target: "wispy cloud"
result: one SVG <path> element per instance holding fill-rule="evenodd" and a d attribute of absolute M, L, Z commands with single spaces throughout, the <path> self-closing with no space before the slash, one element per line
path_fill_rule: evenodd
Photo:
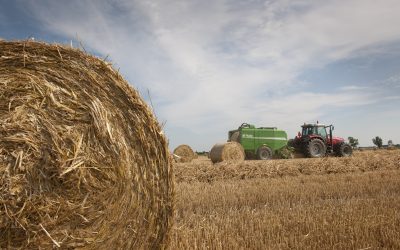
<path fill-rule="evenodd" d="M 153 1 L 49 1 L 31 1 L 27 6 L 48 30 L 68 38 L 79 38 L 93 50 L 104 55 L 109 54 L 132 83 L 142 91 L 149 89 L 159 117 L 167 122 L 167 129 L 183 127 L 202 135 L 225 134 L 226 129 L 246 121 L 257 122 L 261 125 L 280 125 L 289 130 L 295 130 L 288 123 L 301 122 L 323 116 L 327 107 L 354 107 L 371 103 L 374 92 L 362 86 L 346 86 L 332 92 L 335 87 L 325 86 L 326 91 L 314 91 L 315 87 L 324 84 L 312 83 L 308 91 L 297 77 L 305 70 L 323 67 L 337 61 L 365 53 L 372 53 L 375 46 L 400 40 L 400 31 L 395 24 L 400 23 L 400 2 L 396 0 L 379 1 L 365 0 L 310 1 L 306 0 L 293 2 L 288 0 L 276 1 Z M 214 139 L 187 138 L 188 142 L 175 140 L 172 133 L 171 142 L 175 145 L 181 143 L 192 143 L 196 148 L 205 149 L 214 143 Z"/>
<path fill-rule="evenodd" d="M 382 99 L 392 101 L 395 100 L 400 100 L 400 96 L 387 96 Z"/>
<path fill-rule="evenodd" d="M 396 74 L 396 75 L 391 76 L 385 80 L 383 81 L 383 85 L 386 85 L 384 86 L 391 88 L 389 87 L 400 88 L 400 74 Z M 397 93 L 400 95 L 400 92 Z M 398 89 L 397 91 L 399 91 Z"/>
<path fill-rule="evenodd" d="M 363 86 L 357 86 L 353 85 L 350 85 L 346 86 L 340 87 L 340 90 L 345 91 L 351 91 L 366 90 L 370 88 L 371 87 Z"/>

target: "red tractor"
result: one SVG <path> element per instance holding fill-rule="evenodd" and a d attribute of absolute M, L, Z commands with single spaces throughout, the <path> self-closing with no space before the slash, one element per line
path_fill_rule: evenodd
<path fill-rule="evenodd" d="M 301 153 L 308 157 L 314 158 L 318 158 L 323 157 L 327 154 L 330 154 L 342 157 L 347 157 L 352 155 L 352 148 L 343 138 L 337 137 L 333 137 L 332 132 L 334 129 L 333 125 L 329 125 L 327 126 L 320 124 L 317 121 L 317 124 L 304 124 L 302 127 L 302 133 L 299 132 L 297 136 L 293 139 L 289 140 L 288 144 L 295 149 L 296 152 Z"/>

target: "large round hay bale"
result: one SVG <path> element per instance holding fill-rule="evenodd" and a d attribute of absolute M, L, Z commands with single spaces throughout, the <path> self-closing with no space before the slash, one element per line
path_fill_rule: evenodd
<path fill-rule="evenodd" d="M 10 42 L 0 41 L 0 248 L 49 249 L 57 246 L 63 248 L 108 249 L 149 249 L 165 247 L 172 221 L 173 207 L 173 189 L 172 172 L 166 140 L 157 121 L 137 92 L 106 62 L 77 50 L 57 45 L 33 42 Z"/>
<path fill-rule="evenodd" d="M 225 143 L 218 143 L 213 146 L 210 152 L 210 158 L 213 163 L 215 163 L 223 161 L 242 161 L 245 159 L 245 155 L 243 147 L 239 143 L 235 142 L 229 142 Z"/>
<path fill-rule="evenodd" d="M 191 162 L 197 156 L 194 152 L 190 146 L 183 144 L 184 145 L 180 145 L 174 149 L 173 153 L 178 162 Z"/>

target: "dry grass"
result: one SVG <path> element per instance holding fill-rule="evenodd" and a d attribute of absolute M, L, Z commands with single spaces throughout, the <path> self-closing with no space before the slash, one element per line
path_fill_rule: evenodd
<path fill-rule="evenodd" d="M 59 247 L 66 248 L 83 247 L 87 249 L 138 248 L 159 248 L 164 246 L 172 223 L 173 193 L 172 173 L 166 141 L 156 120 L 138 94 L 108 63 L 77 50 L 61 46 L 27 41 L 6 42 L 0 41 L 0 248 L 25 248 L 30 249 Z"/>
<path fill-rule="evenodd" d="M 345 158 L 329 157 L 318 159 L 290 159 L 263 161 L 252 160 L 237 162 L 223 162 L 215 164 L 205 157 L 200 157 L 189 164 L 176 164 L 175 173 L 175 178 L 177 182 L 211 182 L 219 180 L 232 179 L 270 178 L 286 176 L 295 176 L 315 174 L 350 173 L 362 172 L 386 169 L 388 170 L 400 168 L 400 150 L 389 151 L 387 150 L 379 150 L 375 151 L 371 151 L 355 152 L 353 157 Z"/>
<path fill-rule="evenodd" d="M 176 221 L 172 236 L 171 249 L 325 249 L 400 249 L 400 151 L 374 151 L 358 153 L 352 158 L 306 159 L 266 162 L 250 161 L 234 166 L 221 165 L 212 167 L 205 158 L 191 164 L 201 169 L 195 172 L 189 164 L 178 175 Z M 227 175 L 218 172 L 217 168 L 223 168 Z"/>

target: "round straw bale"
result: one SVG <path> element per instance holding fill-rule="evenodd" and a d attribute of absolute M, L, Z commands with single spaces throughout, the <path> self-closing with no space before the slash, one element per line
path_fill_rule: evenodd
<path fill-rule="evenodd" d="M 241 132 L 238 131 L 234 132 L 231 136 L 229 141 L 236 142 L 240 143 L 240 133 Z"/>
<path fill-rule="evenodd" d="M 173 153 L 176 157 L 178 162 L 191 162 L 195 157 L 196 159 L 196 155 L 190 146 L 183 144 L 184 145 L 180 145 L 174 149 Z"/>
<path fill-rule="evenodd" d="M 42 43 L 22 41 L 6 42 L 1 40 L 0 48 L 0 248 L 49 249 L 54 247 L 96 249 L 150 249 L 166 247 L 173 214 L 173 191 L 172 170 L 166 140 L 157 121 L 137 92 L 106 62 L 75 49 Z"/>
<path fill-rule="evenodd" d="M 215 163 L 223 161 L 242 161 L 245 159 L 245 155 L 243 147 L 239 143 L 235 142 L 229 142 L 225 143 L 218 143 L 213 146 L 210 152 L 210 158 L 213 163 Z"/>

